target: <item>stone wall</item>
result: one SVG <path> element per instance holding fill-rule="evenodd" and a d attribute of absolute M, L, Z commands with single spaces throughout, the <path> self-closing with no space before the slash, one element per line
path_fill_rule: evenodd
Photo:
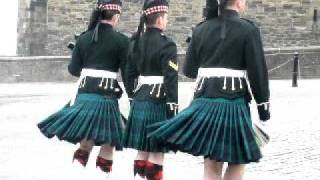
<path fill-rule="evenodd" d="M 17 82 L 52 82 L 73 81 L 77 80 L 67 72 L 67 66 L 70 60 L 70 56 L 41 56 L 39 57 L 0 57 L 0 77 L 1 75 L 0 83 Z M 292 79 L 293 61 L 294 52 L 299 52 L 300 66 L 300 77 L 305 79 L 314 78 L 320 78 L 320 47 L 316 47 L 312 48 L 307 48 L 297 49 L 293 48 L 283 49 L 266 49 L 266 58 L 270 79 Z M 178 59 L 181 68 L 186 54 L 179 54 Z M 180 81 L 191 81 L 182 75 L 180 67 L 179 77 Z"/>
<path fill-rule="evenodd" d="M 31 55 L 53 55 L 57 56 L 71 54 L 66 48 L 66 44 L 73 40 L 73 34 L 83 32 L 87 25 L 90 14 L 95 4 L 95 0 L 19 0 L 19 27 L 18 32 L 19 36 L 18 49 L 18 55 L 30 56 Z M 320 0 L 248 0 L 249 4 L 249 9 L 245 17 L 255 21 L 260 26 L 264 42 L 266 48 L 290 47 L 294 47 L 298 46 L 302 47 L 316 45 L 320 44 L 320 29 L 317 22 L 313 22 L 313 16 L 314 8 L 320 7 Z M 171 0 L 170 5 L 169 22 L 167 34 L 172 37 L 177 42 L 180 52 L 184 52 L 186 45 L 185 40 L 191 32 L 191 27 L 199 22 L 202 17 L 202 9 L 206 0 Z M 124 0 L 123 13 L 121 17 L 121 22 L 118 27 L 120 31 L 130 33 L 136 30 L 143 0 Z"/>
<path fill-rule="evenodd" d="M 248 11 L 245 16 L 252 20 L 256 22 L 261 29 L 262 36 L 266 47 L 293 47 L 298 46 L 302 47 L 315 45 L 319 45 L 320 41 L 319 36 L 320 31 L 312 28 L 314 24 L 319 24 L 313 21 L 313 13 L 315 8 L 320 7 L 320 0 L 254 0 L 250 1 Z"/>
<path fill-rule="evenodd" d="M 48 29 L 48 43 L 45 48 L 47 55 L 53 55 L 58 56 L 63 55 L 70 54 L 66 46 L 70 41 L 73 41 L 73 34 L 83 32 L 87 26 L 91 11 L 94 7 L 94 3 L 92 1 L 84 0 L 48 0 L 48 21 L 47 25 Z"/>
<path fill-rule="evenodd" d="M 46 47 L 47 55 L 64 55 L 69 53 L 65 46 L 68 42 L 73 40 L 73 34 L 81 32 L 85 30 L 87 26 L 90 14 L 95 5 L 95 1 L 81 0 L 75 1 L 59 0 L 49 0 L 48 5 L 48 43 Z M 175 39 L 178 43 L 178 47 L 181 49 L 186 46 L 185 41 L 187 35 L 191 33 L 191 28 L 194 21 L 198 22 L 199 20 L 198 15 L 192 16 L 202 9 L 201 3 L 193 4 L 193 0 L 170 0 L 170 6 L 169 21 L 167 34 Z M 120 23 L 118 27 L 119 31 L 129 34 L 135 32 L 139 21 L 143 0 L 125 0 L 124 2 L 123 11 Z"/>
<path fill-rule="evenodd" d="M 68 62 L 70 61 L 70 57 L 43 57 L 39 56 L 35 57 L 0 57 L 0 76 L 2 77 L 0 81 L 1 83 L 28 82 L 55 82 L 72 81 L 76 80 L 68 73 L 67 68 Z"/>

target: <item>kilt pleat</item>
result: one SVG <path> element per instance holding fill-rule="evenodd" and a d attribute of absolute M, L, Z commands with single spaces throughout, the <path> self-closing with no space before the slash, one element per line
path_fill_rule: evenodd
<path fill-rule="evenodd" d="M 226 162 L 237 164 L 246 164 L 252 162 L 257 162 L 261 157 L 260 149 L 256 141 L 253 130 L 249 107 L 244 98 L 233 99 L 213 98 L 196 98 L 189 107 L 182 111 L 176 116 L 169 120 L 148 126 L 148 136 L 159 141 L 158 143 L 162 144 L 172 150 L 185 152 L 197 156 L 203 156 L 217 161 Z"/>
<path fill-rule="evenodd" d="M 59 111 L 53 114 L 38 124 L 38 127 L 45 136 L 49 138 L 57 137 L 62 140 L 75 144 L 84 139 L 94 141 L 95 145 L 99 145 L 108 144 L 116 147 L 117 150 L 121 150 L 122 146 L 121 142 L 124 128 L 120 113 L 117 99 L 94 94 L 79 94 L 73 106 L 66 106 Z"/>
<path fill-rule="evenodd" d="M 128 120 L 128 124 L 127 124 L 123 141 L 124 147 L 129 148 L 135 149 L 140 151 L 153 152 L 167 152 L 167 149 L 161 145 L 153 138 L 147 138 L 147 126 L 156 123 L 162 122 L 166 120 L 166 103 L 156 103 L 149 101 L 133 101 L 132 103 Z"/>

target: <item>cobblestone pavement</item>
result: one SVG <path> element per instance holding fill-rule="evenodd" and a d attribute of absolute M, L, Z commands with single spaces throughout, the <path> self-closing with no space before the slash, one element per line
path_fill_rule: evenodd
<path fill-rule="evenodd" d="M 98 148 L 95 148 L 88 165 L 87 169 L 83 170 L 74 167 L 71 161 L 72 154 L 77 147 L 56 139 L 48 140 L 41 135 L 36 127 L 36 123 L 40 121 L 50 114 L 61 108 L 67 101 L 72 91 L 72 83 L 30 83 L 26 84 L 0 84 L 0 180 L 73 180 L 88 179 L 93 180 L 108 179 L 94 167 Z M 319 114 L 320 88 L 320 80 L 301 80 L 299 88 L 290 88 L 291 81 L 271 81 L 272 103 L 272 120 L 268 123 L 272 136 L 272 141 L 264 150 L 264 157 L 260 163 L 247 165 L 246 180 L 320 180 L 320 118 Z M 179 153 L 167 155 L 165 165 L 165 180 L 202 180 L 202 158 Z M 127 150 L 115 153 L 114 173 L 108 178 L 114 180 L 132 180 L 132 163 L 136 151 Z M 191 83 L 181 83 L 180 90 L 181 109 L 188 104 L 192 92 Z M 123 113 L 128 114 L 128 104 L 125 97 L 120 102 Z M 253 117 L 257 117 L 256 112 L 253 107 Z"/>

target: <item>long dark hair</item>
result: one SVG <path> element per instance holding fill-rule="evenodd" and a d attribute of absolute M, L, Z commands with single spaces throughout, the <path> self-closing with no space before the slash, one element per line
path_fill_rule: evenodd
<path fill-rule="evenodd" d="M 106 10 L 102 10 L 97 7 L 97 8 L 94 9 L 91 14 L 90 19 L 88 26 L 88 30 L 91 30 L 95 28 L 98 23 L 102 20 L 110 20 L 116 13 L 117 15 L 117 11 Z"/>
<path fill-rule="evenodd" d="M 140 38 L 144 32 L 144 27 L 146 20 L 146 16 L 147 15 L 143 14 L 140 16 L 140 20 L 139 25 L 137 31 L 133 36 L 133 38 L 132 36 L 133 40 L 135 40 L 134 46 L 134 50 L 137 50 Z"/>
<path fill-rule="evenodd" d="M 138 65 L 137 68 L 140 68 L 142 65 L 145 54 L 145 50 L 144 43 L 140 43 L 141 39 L 141 37 L 143 34 L 145 30 L 144 26 L 146 25 L 147 27 L 150 26 L 154 25 L 158 17 L 164 16 L 165 13 L 161 12 L 153 14 L 147 16 L 143 13 L 140 18 L 140 21 L 137 32 L 132 36 L 133 44 L 133 49 L 132 47 L 133 52 L 131 52 L 136 60 Z"/>
<path fill-rule="evenodd" d="M 100 17 L 100 15 L 101 13 L 99 8 L 95 8 L 92 12 L 90 18 L 90 20 L 88 26 L 88 31 L 94 29 L 99 21 L 101 20 Z"/>
<path fill-rule="evenodd" d="M 110 20 L 114 15 L 118 13 L 117 11 L 105 10 L 101 9 L 97 7 L 97 8 L 94 9 L 91 15 L 87 30 L 90 31 L 90 30 L 94 30 L 94 33 L 92 38 L 92 42 L 97 42 L 98 40 L 98 30 L 100 25 L 100 21 L 103 20 Z"/>
<path fill-rule="evenodd" d="M 139 25 L 137 31 L 134 35 L 133 37 L 136 41 L 137 42 L 139 42 L 140 37 L 141 37 L 145 30 L 144 28 L 145 24 L 147 27 L 150 26 L 154 25 L 158 17 L 164 16 L 165 13 L 160 13 L 162 12 L 153 14 L 147 16 L 144 14 L 141 15 Z M 137 44 L 139 43 L 135 43 Z M 137 48 L 137 45 L 136 46 Z"/>
<path fill-rule="evenodd" d="M 143 43 L 140 43 L 142 34 L 144 33 L 144 26 L 146 21 L 146 17 L 145 14 L 143 14 L 140 16 L 140 20 L 138 28 L 136 33 L 133 34 L 131 40 L 132 38 L 133 46 L 133 47 L 129 53 L 131 54 L 133 59 L 137 62 L 137 67 L 140 72 L 140 70 L 141 66 L 143 62 L 144 52 L 144 47 L 140 47 L 143 46 Z"/>

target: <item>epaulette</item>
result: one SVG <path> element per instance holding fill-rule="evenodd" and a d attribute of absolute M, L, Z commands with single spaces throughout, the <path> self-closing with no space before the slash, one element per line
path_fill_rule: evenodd
<path fill-rule="evenodd" d="M 249 23 L 255 26 L 257 26 L 255 22 L 251 20 L 244 18 L 242 18 L 240 19 L 244 20 Z"/>
<path fill-rule="evenodd" d="M 171 39 L 164 34 L 164 33 L 161 33 L 161 36 L 166 39 Z"/>
<path fill-rule="evenodd" d="M 128 38 L 131 38 L 132 36 L 132 34 L 128 32 L 120 32 L 120 33 Z"/>
<path fill-rule="evenodd" d="M 118 30 L 116 30 L 114 31 L 122 36 L 127 38 L 131 38 L 132 36 L 132 34 L 128 32 L 122 32 Z"/>
<path fill-rule="evenodd" d="M 192 31 L 197 27 L 204 23 L 206 20 L 203 20 L 197 24 L 193 27 L 192 26 Z M 190 43 L 192 38 L 192 35 L 189 35 L 186 40 L 187 43 Z"/>
<path fill-rule="evenodd" d="M 196 27 L 204 23 L 206 20 L 203 20 L 197 24 L 196 24 L 195 28 Z"/>
<path fill-rule="evenodd" d="M 163 33 L 161 33 L 161 36 L 166 40 L 169 42 L 171 42 L 175 43 L 173 39 L 169 37 L 165 34 Z"/>
<path fill-rule="evenodd" d="M 74 39 L 77 41 L 81 35 L 85 34 L 87 31 L 84 31 L 80 33 L 75 33 L 74 35 Z"/>
<path fill-rule="evenodd" d="M 85 32 L 81 32 L 80 34 L 75 33 L 77 34 L 74 34 L 74 40 L 77 41 L 78 41 L 79 37 L 88 31 L 83 31 Z M 75 47 L 75 43 L 73 42 L 69 42 L 67 46 L 68 49 L 73 50 Z"/>

